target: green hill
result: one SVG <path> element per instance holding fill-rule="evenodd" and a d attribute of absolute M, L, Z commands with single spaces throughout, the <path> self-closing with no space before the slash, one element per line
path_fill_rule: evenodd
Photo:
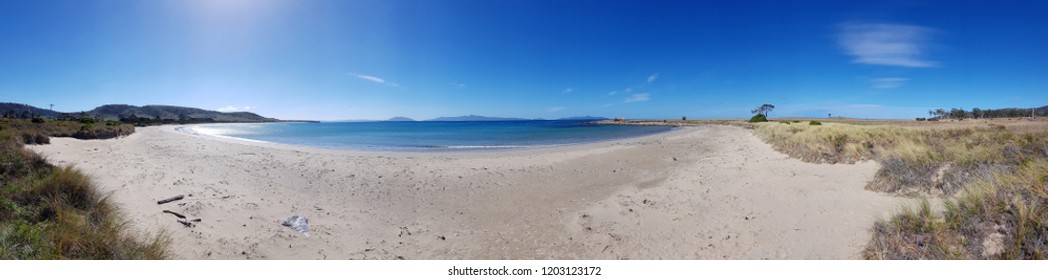
<path fill-rule="evenodd" d="M 92 110 L 83 112 L 71 112 L 65 113 L 34 107 L 29 105 L 13 103 L 0 103 L 0 112 L 4 117 L 28 119 L 37 116 L 52 119 L 66 118 L 71 119 L 78 119 L 82 117 L 89 117 L 102 120 L 141 119 L 156 119 L 183 122 L 277 122 L 282 120 L 264 117 L 250 112 L 221 112 L 188 107 L 157 105 L 136 106 L 121 104 L 113 104 L 100 106 Z"/>

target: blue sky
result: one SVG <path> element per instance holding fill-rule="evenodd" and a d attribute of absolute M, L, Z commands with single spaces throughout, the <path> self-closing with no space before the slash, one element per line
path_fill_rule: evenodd
<path fill-rule="evenodd" d="M 164 104 L 228 110 L 247 110 L 283 119 L 382 119 L 400 115 L 419 119 L 470 114 L 511 117 L 552 118 L 585 115 L 637 118 L 744 118 L 760 103 L 776 104 L 771 116 L 843 116 L 865 118 L 908 118 L 925 116 L 928 109 L 940 107 L 983 108 L 1048 106 L 1048 1 L 708 1 L 246 1 L 0 1 L 0 100 L 70 111 L 88 110 L 100 104 Z"/>

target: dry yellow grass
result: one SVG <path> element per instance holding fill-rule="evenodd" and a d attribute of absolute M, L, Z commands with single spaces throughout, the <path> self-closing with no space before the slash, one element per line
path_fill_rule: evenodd
<path fill-rule="evenodd" d="M 836 163 L 875 160 L 883 166 L 866 189 L 910 196 L 932 195 L 945 197 L 943 213 L 934 212 L 926 201 L 917 209 L 907 208 L 889 219 L 875 224 L 872 238 L 864 252 L 864 258 L 872 259 L 1048 259 L 1048 132 L 1048 122 L 1006 120 L 1002 121 L 979 121 L 910 125 L 879 123 L 846 124 L 830 123 L 814 126 L 803 123 L 782 122 L 764 123 L 753 126 L 756 134 L 782 152 L 809 162 Z"/>
<path fill-rule="evenodd" d="M 783 153 L 810 162 L 835 163 L 851 163 L 864 160 L 877 160 L 882 166 L 874 181 L 867 185 L 868 189 L 909 196 L 922 195 L 944 196 L 956 193 L 967 182 L 1012 169 L 1029 160 L 1048 157 L 1048 122 L 1032 122 L 1012 124 L 972 123 L 964 126 L 945 124 L 941 126 L 911 127 L 892 125 L 858 125 L 835 123 L 826 123 L 816 126 L 800 123 L 769 122 L 755 125 L 755 134 Z"/>
<path fill-rule="evenodd" d="M 1048 207 L 1048 160 L 1038 160 L 1026 164 L 1016 170 L 973 182 L 954 199 L 944 201 L 945 210 L 941 213 L 931 211 L 927 201 L 916 210 L 908 209 L 886 221 L 876 222 L 873 237 L 864 251 L 864 257 L 870 259 L 1048 259 Z"/>

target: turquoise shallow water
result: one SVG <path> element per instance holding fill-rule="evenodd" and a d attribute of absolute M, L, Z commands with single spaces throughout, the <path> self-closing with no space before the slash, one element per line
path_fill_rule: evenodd
<path fill-rule="evenodd" d="M 195 133 L 278 143 L 340 149 L 363 150 L 391 150 L 424 151 L 484 149 L 505 149 L 583 143 L 643 136 L 668 131 L 671 127 L 594 125 L 578 121 L 508 121 L 448 122 L 424 121 L 420 122 L 337 122 L 303 123 L 227 124 L 219 124 L 195 126 L 191 128 Z"/>

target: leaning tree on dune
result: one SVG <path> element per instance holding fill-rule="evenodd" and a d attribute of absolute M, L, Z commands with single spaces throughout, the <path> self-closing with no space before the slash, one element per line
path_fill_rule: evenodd
<path fill-rule="evenodd" d="M 768 113 L 773 110 L 775 106 L 771 104 L 764 104 L 760 106 L 752 110 L 751 109 L 751 113 L 759 114 L 764 115 L 766 119 L 768 117 Z"/>

